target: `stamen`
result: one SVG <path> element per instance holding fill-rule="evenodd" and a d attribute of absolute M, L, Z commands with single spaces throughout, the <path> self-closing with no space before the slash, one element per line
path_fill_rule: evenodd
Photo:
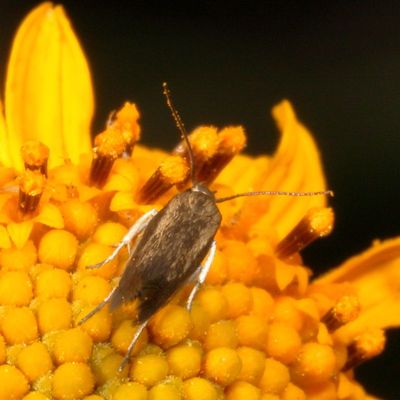
<path fill-rule="evenodd" d="M 115 160 L 122 155 L 126 147 L 126 143 L 122 134 L 118 131 L 112 128 L 109 128 L 95 137 L 95 146 L 93 150 L 93 157 L 90 174 L 90 183 L 100 188 L 105 184 Z"/>
<path fill-rule="evenodd" d="M 175 184 L 183 182 L 189 177 L 189 167 L 185 158 L 181 156 L 175 155 L 174 156 L 170 156 L 163 161 L 158 168 L 139 191 L 137 197 L 136 201 L 143 204 L 152 203 L 168 190 Z"/>
<path fill-rule="evenodd" d="M 44 175 L 37 171 L 27 170 L 19 179 L 19 209 L 25 214 L 33 212 L 37 209 L 44 187 L 45 183 L 45 179 Z"/>
<path fill-rule="evenodd" d="M 242 127 L 228 127 L 219 132 L 218 137 L 218 148 L 214 155 L 207 160 L 198 170 L 197 175 L 197 180 L 206 184 L 211 184 L 223 169 L 233 158 L 236 155 L 246 146 L 246 137 Z"/>
<path fill-rule="evenodd" d="M 378 355 L 383 352 L 385 345 L 386 339 L 385 334 L 383 330 L 378 328 L 373 328 L 363 333 L 359 336 L 355 338 L 353 342 L 349 345 L 348 350 L 348 358 L 346 363 L 343 369 L 345 371 L 356 367 L 361 364 L 365 361 Z"/>
<path fill-rule="evenodd" d="M 360 305 L 359 300 L 357 296 L 342 296 L 339 300 L 334 307 L 333 307 L 322 317 L 321 322 L 325 323 L 327 327 L 329 332 L 333 332 L 342 326 L 354 320 L 359 316 L 360 310 Z"/>
<path fill-rule="evenodd" d="M 196 181 L 200 181 L 198 178 L 199 173 L 206 164 L 216 155 L 218 147 L 218 137 L 216 128 L 203 126 L 196 129 L 189 135 L 189 140 L 191 145 L 194 158 L 195 170 L 195 177 Z M 173 155 L 180 155 L 186 159 L 189 164 L 189 157 L 187 147 L 183 141 L 173 151 Z M 188 177 L 186 181 L 178 183 L 181 189 L 187 184 Z"/>
<path fill-rule="evenodd" d="M 329 235 L 333 228 L 334 216 L 333 210 L 330 208 L 313 208 L 308 211 L 306 215 L 293 229 L 277 246 L 276 251 L 276 255 L 280 258 L 286 258 L 303 249 L 317 239 Z"/>
<path fill-rule="evenodd" d="M 24 163 L 26 169 L 35 171 L 35 170 L 39 171 L 43 175 L 47 176 L 47 165 L 49 154 L 49 148 L 40 142 L 32 140 L 33 141 L 27 141 L 21 148 L 21 153 Z"/>
<path fill-rule="evenodd" d="M 124 106 L 116 113 L 115 119 L 111 124 L 112 127 L 120 131 L 125 141 L 126 146 L 124 151 L 130 156 L 136 143 L 140 138 L 140 127 L 138 121 L 140 115 L 137 108 L 135 104 L 127 102 L 125 102 Z"/>

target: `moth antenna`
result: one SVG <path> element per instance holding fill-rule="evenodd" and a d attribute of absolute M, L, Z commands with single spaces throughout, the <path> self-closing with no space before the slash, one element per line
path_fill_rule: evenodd
<path fill-rule="evenodd" d="M 193 152 L 190 143 L 186 129 L 182 120 L 178 112 L 174 106 L 172 100 L 170 92 L 167 82 L 163 82 L 163 93 L 166 99 L 166 103 L 170 110 L 177 127 L 181 133 L 181 135 L 184 139 L 186 144 L 189 156 L 189 160 L 191 172 L 191 177 L 192 185 L 195 185 L 197 183 L 195 177 L 195 169 Z"/>
<path fill-rule="evenodd" d="M 333 191 L 329 190 L 325 191 L 303 192 L 297 192 L 275 191 L 265 191 L 247 192 L 221 198 L 215 198 L 216 203 L 228 201 L 234 199 L 238 197 L 255 196 L 262 195 L 267 195 L 290 196 L 312 196 L 325 195 L 333 197 L 334 195 Z"/>

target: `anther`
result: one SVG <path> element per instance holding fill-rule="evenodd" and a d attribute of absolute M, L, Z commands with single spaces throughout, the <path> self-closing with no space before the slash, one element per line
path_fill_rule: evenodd
<path fill-rule="evenodd" d="M 383 352 L 385 345 L 386 339 L 385 334 L 383 330 L 378 328 L 372 328 L 355 338 L 353 342 L 349 345 L 348 350 L 348 358 L 346 363 L 343 369 L 345 371 L 354 368 L 363 363 L 363 362 L 376 356 Z"/>
<path fill-rule="evenodd" d="M 208 185 L 213 182 L 226 165 L 246 146 L 246 137 L 242 127 L 227 127 L 220 131 L 218 135 L 218 145 L 217 150 L 213 156 L 208 159 L 205 163 L 198 168 L 197 174 L 197 180 Z"/>
<path fill-rule="evenodd" d="M 167 157 L 139 191 L 137 195 L 136 201 L 141 204 L 152 203 L 168 190 L 174 185 L 185 181 L 189 175 L 189 167 L 185 158 L 177 155 Z"/>
<path fill-rule="evenodd" d="M 207 126 L 203 126 L 196 129 L 189 135 L 189 139 L 192 149 L 196 171 L 195 177 L 196 181 L 199 181 L 198 177 L 198 173 L 216 154 L 218 147 L 218 137 L 216 128 Z M 189 163 L 189 157 L 187 147 L 183 141 L 173 151 L 173 155 L 182 155 Z M 180 189 L 187 184 L 187 181 L 179 183 Z"/>
<path fill-rule="evenodd" d="M 19 181 L 19 201 L 18 205 L 23 214 L 34 212 L 37 208 L 39 204 L 40 199 L 44 189 L 45 183 L 45 176 L 39 172 L 35 171 L 27 170 L 24 174 L 20 176 Z"/>
<path fill-rule="evenodd" d="M 333 228 L 334 218 L 334 214 L 332 208 L 313 208 L 308 211 L 306 215 L 278 245 L 275 252 L 279 258 L 287 258 L 303 249 L 317 239 L 329 235 Z"/>
<path fill-rule="evenodd" d="M 48 147 L 38 141 L 32 140 L 24 143 L 24 144 L 21 148 L 21 153 L 24 164 L 27 170 L 38 171 L 43 175 L 47 176 L 47 164 L 49 155 L 49 151 Z"/>
<path fill-rule="evenodd" d="M 354 320 L 359 316 L 360 310 L 360 305 L 359 300 L 357 296 L 342 296 L 338 301 L 334 307 L 333 307 L 322 317 L 321 322 L 325 323 L 327 327 L 329 332 L 333 332 L 342 326 Z"/>
<path fill-rule="evenodd" d="M 124 106 L 115 114 L 115 118 L 112 119 L 110 126 L 115 129 L 120 131 L 125 141 L 126 146 L 124 152 L 130 156 L 136 143 L 140 138 L 140 127 L 138 121 L 140 115 L 137 108 L 135 104 L 127 102 L 125 102 Z"/>
<path fill-rule="evenodd" d="M 122 134 L 118 131 L 112 128 L 109 128 L 95 137 L 95 146 L 93 150 L 93 157 L 90 174 L 90 183 L 101 188 L 105 183 L 109 175 L 114 162 L 125 151 L 126 143 Z"/>

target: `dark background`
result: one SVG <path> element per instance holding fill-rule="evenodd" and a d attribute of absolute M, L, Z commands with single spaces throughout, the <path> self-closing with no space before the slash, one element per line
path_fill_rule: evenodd
<path fill-rule="evenodd" d="M 330 188 L 336 192 L 332 201 L 336 214 L 336 228 L 331 236 L 307 249 L 304 259 L 319 273 L 367 247 L 374 238 L 386 238 L 399 234 L 400 214 L 397 207 L 400 198 L 398 157 L 400 148 L 400 9 L 395 3 L 358 1 L 337 2 L 195 1 L 145 2 L 110 1 L 104 5 L 97 1 L 63 1 L 90 61 L 93 74 L 97 103 L 94 130 L 100 129 L 110 111 L 129 99 L 138 103 L 142 114 L 143 142 L 169 149 L 177 142 L 177 133 L 161 94 L 161 82 L 168 80 L 176 103 L 188 128 L 204 123 L 220 125 L 242 124 L 246 127 L 249 138 L 248 152 L 254 154 L 272 152 L 277 142 L 277 132 L 270 114 L 271 107 L 285 97 L 292 101 L 300 118 L 314 134 L 320 147 Z M 357 375 L 370 392 L 387 399 L 400 399 L 400 334 L 390 332 L 388 348 L 385 354 L 357 370 Z M 8 50 L 13 34 L 22 18 L 38 1 L 22 1 L 0 0 L 0 74 L 2 86 Z"/>

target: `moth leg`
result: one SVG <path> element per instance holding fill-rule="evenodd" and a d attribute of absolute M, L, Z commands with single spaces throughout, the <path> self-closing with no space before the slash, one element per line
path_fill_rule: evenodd
<path fill-rule="evenodd" d="M 128 251 L 130 247 L 130 242 L 143 231 L 148 224 L 151 219 L 157 214 L 157 209 L 152 209 L 141 217 L 133 224 L 120 242 L 116 246 L 114 250 L 107 258 L 100 262 L 86 267 L 86 268 L 91 269 L 97 269 L 101 267 L 107 263 L 115 259 L 115 258 L 124 246 L 128 246 Z"/>
<path fill-rule="evenodd" d="M 111 290 L 111 291 L 104 300 L 100 303 L 84 317 L 78 322 L 78 325 L 80 325 L 87 321 L 90 318 L 99 311 L 110 301 L 113 294 L 117 287 Z"/>
<path fill-rule="evenodd" d="M 206 278 L 212 264 L 213 260 L 215 256 L 216 248 L 216 243 L 217 242 L 213 241 L 210 247 L 210 249 L 206 259 L 203 266 L 200 266 L 196 272 L 197 275 L 195 284 L 190 293 L 186 303 L 186 307 L 189 311 L 191 309 L 194 298 L 201 286 L 204 282 Z"/>
<path fill-rule="evenodd" d="M 120 365 L 119 366 L 118 371 L 121 372 L 128 362 L 132 351 L 140 336 L 142 332 L 146 326 L 148 322 L 148 320 L 146 320 L 138 326 L 136 331 L 130 343 L 126 353 Z"/>

